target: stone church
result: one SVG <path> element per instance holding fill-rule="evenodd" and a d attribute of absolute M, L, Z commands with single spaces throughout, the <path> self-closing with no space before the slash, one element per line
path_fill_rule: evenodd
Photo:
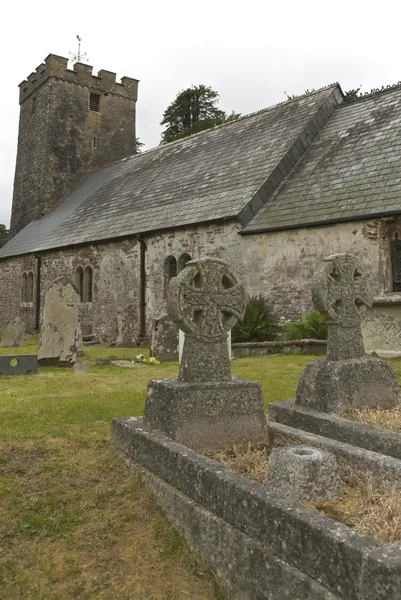
<path fill-rule="evenodd" d="M 12 239 L 0 251 L 0 326 L 18 313 L 31 331 L 39 328 L 45 290 L 56 277 L 65 276 L 74 281 L 79 291 L 82 330 L 106 342 L 129 337 L 134 341 L 148 338 L 152 320 L 164 312 L 168 280 L 181 270 L 189 259 L 210 254 L 228 260 L 250 294 L 263 293 L 278 323 L 311 310 L 310 279 L 320 260 L 329 254 L 349 251 L 357 254 L 373 276 L 375 299 L 371 317 L 394 333 L 401 310 L 401 85 L 392 86 L 347 103 L 338 83 L 181 140 L 136 155 L 135 119 L 138 81 L 124 76 L 118 84 L 114 73 L 102 70 L 95 77 L 90 66 L 78 63 L 69 71 L 66 58 L 50 55 L 20 86 L 20 122 L 11 225 Z M 399 331 L 380 343 L 390 352 L 398 343 Z"/>

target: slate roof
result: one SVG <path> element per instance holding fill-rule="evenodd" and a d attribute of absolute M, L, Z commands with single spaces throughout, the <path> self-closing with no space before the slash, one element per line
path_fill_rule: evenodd
<path fill-rule="evenodd" d="M 129 158 L 91 175 L 78 185 L 45 217 L 31 223 L 10 240 L 0 251 L 0 258 L 61 247 L 221 219 L 234 218 L 241 213 L 288 151 L 300 137 L 305 150 L 305 138 L 309 144 L 328 116 L 321 117 L 310 136 L 302 132 L 327 103 L 336 102 L 333 98 L 341 95 L 337 84 L 310 95 L 241 118 L 236 121 Z"/>
<path fill-rule="evenodd" d="M 353 102 L 340 105 L 298 164 L 270 197 L 266 203 L 245 227 L 243 233 L 293 228 L 310 225 L 392 214 L 401 213 L 401 88 L 396 88 Z"/>

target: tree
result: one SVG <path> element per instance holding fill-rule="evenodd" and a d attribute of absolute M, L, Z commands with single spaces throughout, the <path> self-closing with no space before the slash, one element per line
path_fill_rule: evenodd
<path fill-rule="evenodd" d="M 183 138 L 198 132 L 209 129 L 217 125 L 237 119 L 240 115 L 233 112 L 229 115 L 217 107 L 219 99 L 219 94 L 210 87 L 200 85 L 198 86 L 192 86 L 178 93 L 176 99 L 168 106 L 163 115 L 163 119 L 160 124 L 167 127 L 162 133 L 161 144 L 167 143 L 177 139 Z"/>
<path fill-rule="evenodd" d="M 136 154 L 140 154 L 142 152 L 142 148 L 144 145 L 144 143 L 140 141 L 140 140 L 137 136 L 136 138 Z"/>
<path fill-rule="evenodd" d="M 8 240 L 8 236 L 9 232 L 4 224 L 0 224 L 0 248 L 6 244 Z"/>

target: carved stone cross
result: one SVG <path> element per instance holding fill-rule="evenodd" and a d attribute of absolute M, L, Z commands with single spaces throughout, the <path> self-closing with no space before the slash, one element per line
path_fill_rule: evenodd
<path fill-rule="evenodd" d="M 230 364 L 227 346 L 227 335 L 238 319 L 243 318 L 246 302 L 245 291 L 225 262 L 219 259 L 209 257 L 188 262 L 184 270 L 176 277 L 171 280 L 168 293 L 167 308 L 169 316 L 186 335 L 180 369 L 179 378 L 187 381 L 222 381 L 231 379 Z"/>
<path fill-rule="evenodd" d="M 366 309 L 372 306 L 372 293 L 369 278 L 354 255 L 345 253 L 332 255 L 325 258 L 323 266 L 315 278 L 312 289 L 312 298 L 315 308 L 324 315 L 328 324 L 328 333 L 327 360 L 338 360 L 363 357 L 365 352 L 361 328 L 361 320 Z"/>

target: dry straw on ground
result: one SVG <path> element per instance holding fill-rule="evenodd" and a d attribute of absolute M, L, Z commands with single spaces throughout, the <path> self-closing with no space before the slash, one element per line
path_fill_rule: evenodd
<path fill-rule="evenodd" d="M 389 410 L 367 408 L 361 409 L 351 409 L 346 411 L 342 416 L 345 418 L 365 424 L 384 429 L 388 429 L 397 432 L 401 432 L 401 407 L 397 407 Z"/>
<path fill-rule="evenodd" d="M 381 490 L 374 487 L 368 476 L 362 479 L 349 470 L 341 472 L 344 494 L 343 499 L 321 502 L 312 502 L 307 504 L 308 507 L 348 526 L 362 534 L 370 536 L 383 543 L 389 543 L 401 540 L 401 498 L 399 493 L 392 489 Z M 234 447 L 232 451 L 215 453 L 211 456 L 232 470 L 260 483 L 264 482 L 268 468 L 269 451 L 267 447 L 253 447 L 249 445 L 245 447 Z"/>

